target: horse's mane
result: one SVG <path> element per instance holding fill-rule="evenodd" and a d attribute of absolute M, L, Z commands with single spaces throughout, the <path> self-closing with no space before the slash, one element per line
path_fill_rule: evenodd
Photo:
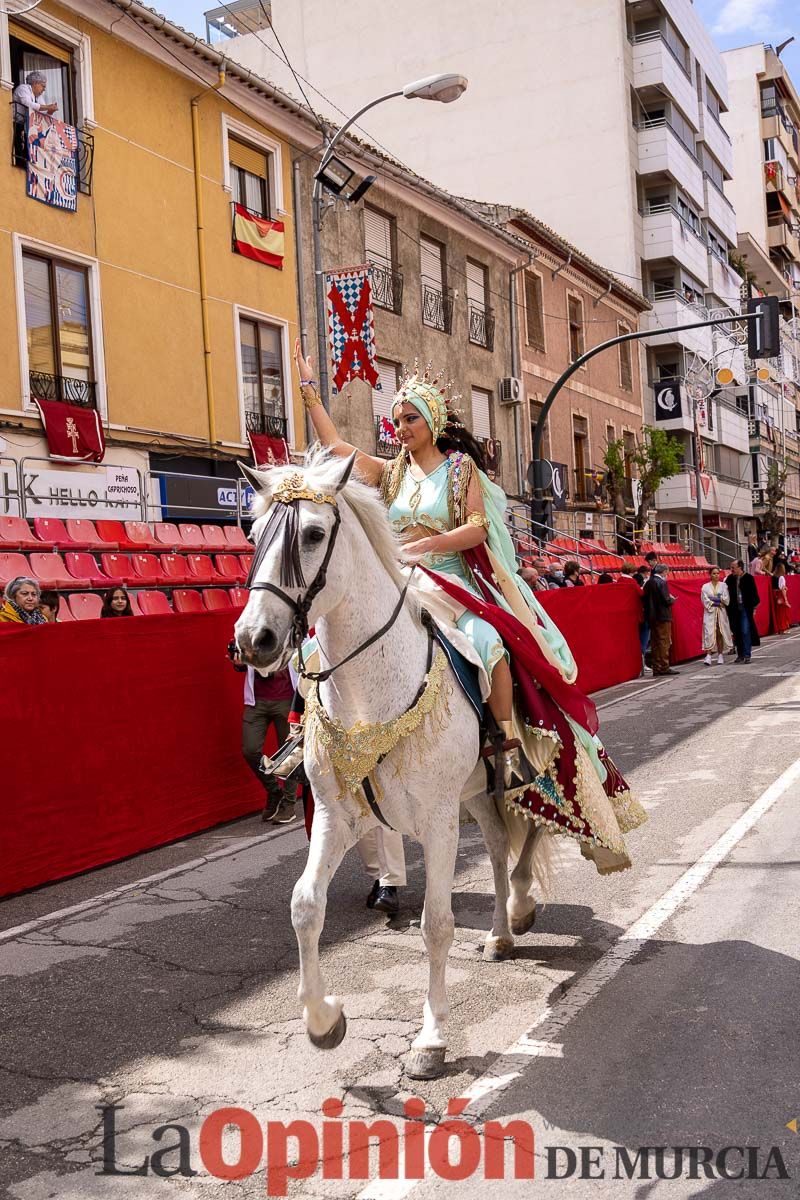
<path fill-rule="evenodd" d="M 398 588 L 404 587 L 405 580 L 399 568 L 399 543 L 390 526 L 384 504 L 377 489 L 358 478 L 354 468 L 346 485 L 338 495 L 339 501 L 344 500 L 358 521 L 378 558 Z M 308 451 L 303 466 L 291 465 L 273 467 L 257 473 L 263 487 L 254 501 L 253 512 L 256 519 L 264 514 L 269 506 L 273 489 L 287 476 L 301 472 L 307 479 L 310 487 L 323 492 L 332 493 L 341 474 L 343 459 L 317 444 Z"/>

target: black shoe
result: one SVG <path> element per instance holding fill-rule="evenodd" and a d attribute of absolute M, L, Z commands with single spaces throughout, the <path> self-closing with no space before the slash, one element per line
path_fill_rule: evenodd
<path fill-rule="evenodd" d="M 750 664 L 751 660 L 751 656 L 747 656 L 743 659 L 744 664 Z"/>
<path fill-rule="evenodd" d="M 680 672 L 671 668 L 663 673 L 668 676 L 676 676 L 680 674 Z"/>
<path fill-rule="evenodd" d="M 380 885 L 379 880 L 376 879 L 366 899 L 366 907 L 372 909 L 380 891 Z"/>
<path fill-rule="evenodd" d="M 746 661 L 744 657 L 742 656 L 737 656 L 735 660 L 735 664 L 740 664 L 745 662 Z"/>
<path fill-rule="evenodd" d="M 261 817 L 262 822 L 267 822 L 272 820 L 275 816 L 281 804 L 283 796 L 281 792 L 277 792 L 267 797 Z"/>
<path fill-rule="evenodd" d="M 376 910 L 384 912 L 391 916 L 396 915 L 399 911 L 399 901 L 396 887 L 392 886 L 379 886 L 376 898 L 372 906 Z"/>

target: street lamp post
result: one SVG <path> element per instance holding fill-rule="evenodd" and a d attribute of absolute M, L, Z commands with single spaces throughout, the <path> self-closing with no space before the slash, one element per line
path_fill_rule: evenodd
<path fill-rule="evenodd" d="M 333 157 L 335 148 L 344 135 L 367 111 L 388 100 L 400 97 L 433 100 L 443 103 L 449 103 L 459 98 L 467 87 L 468 80 L 463 76 L 453 73 L 444 73 L 417 80 L 398 90 L 385 94 L 363 106 L 338 129 L 335 135 L 327 144 L 315 177 L 312 200 L 312 226 L 319 368 L 319 381 L 320 397 L 326 410 L 330 408 L 328 377 L 328 360 L 326 328 L 326 315 L 321 235 L 324 218 L 323 187 L 320 176 Z"/>

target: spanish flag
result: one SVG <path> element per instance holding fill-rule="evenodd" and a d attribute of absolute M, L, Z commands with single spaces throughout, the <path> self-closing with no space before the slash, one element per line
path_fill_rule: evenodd
<path fill-rule="evenodd" d="M 233 245 L 236 252 L 262 263 L 282 269 L 284 256 L 284 223 L 257 216 L 241 205 L 234 204 L 233 238 Z"/>

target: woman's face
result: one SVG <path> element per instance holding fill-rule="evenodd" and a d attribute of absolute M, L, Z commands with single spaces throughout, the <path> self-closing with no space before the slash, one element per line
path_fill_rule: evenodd
<path fill-rule="evenodd" d="M 720 573 L 719 568 L 713 568 L 710 573 L 710 579 L 713 584 L 717 584 L 720 577 Z"/>
<path fill-rule="evenodd" d="M 113 612 L 121 613 L 125 611 L 127 607 L 127 596 L 124 590 L 120 589 L 116 589 L 111 597 L 110 606 Z"/>
<path fill-rule="evenodd" d="M 32 612 L 39 606 L 39 594 L 36 588 L 30 584 L 24 584 L 18 588 L 14 598 L 16 604 L 23 610 L 27 612 Z"/>
<path fill-rule="evenodd" d="M 424 418 L 414 406 L 407 402 L 395 405 L 393 412 L 393 422 L 396 434 L 403 447 L 411 454 L 417 453 L 432 445 L 432 435 L 429 427 Z"/>

